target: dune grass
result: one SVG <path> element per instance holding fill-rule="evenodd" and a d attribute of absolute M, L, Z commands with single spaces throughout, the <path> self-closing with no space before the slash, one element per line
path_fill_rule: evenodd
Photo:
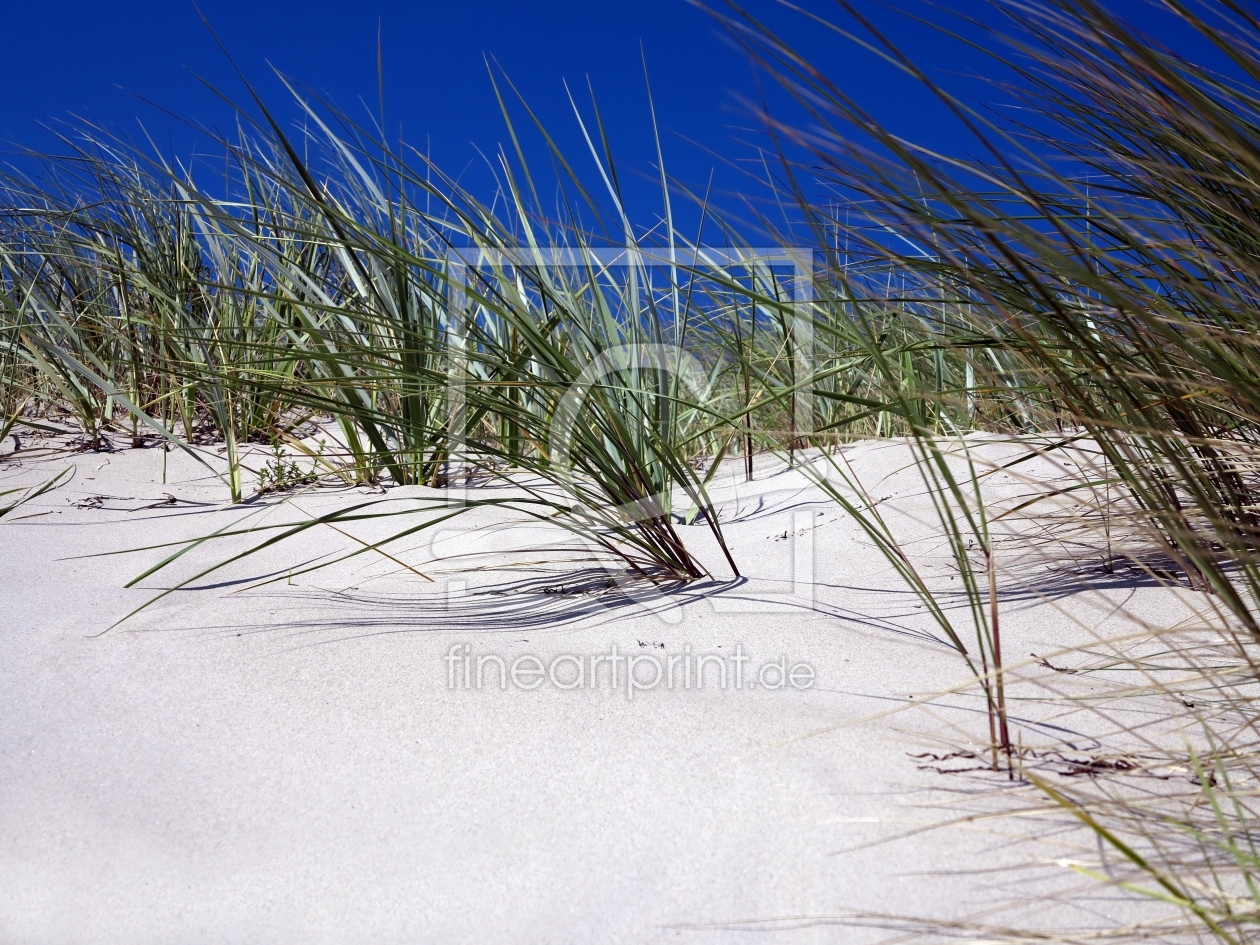
<path fill-rule="evenodd" d="M 922 83 L 975 139 L 982 158 L 939 156 L 890 132 L 845 93 L 843 86 L 734 4 L 721 14 L 731 33 L 805 109 L 808 125 L 762 114 L 768 129 L 804 156 L 784 166 L 785 198 L 828 188 L 840 201 L 796 203 L 826 256 L 828 303 L 854 313 L 848 330 L 863 332 L 880 376 L 881 405 L 907 426 L 971 604 L 980 673 L 996 736 L 1014 778 L 1016 753 L 1006 726 L 997 570 L 981 481 L 990 469 L 961 475 L 945 461 L 973 416 L 976 392 L 995 398 L 1003 416 L 979 420 L 987 429 L 1061 434 L 1052 446 L 1085 446 L 1100 461 L 1052 494 L 1098 505 L 1106 545 L 1098 573 L 1115 570 L 1109 528 L 1120 523 L 1165 561 L 1161 577 L 1181 576 L 1199 598 L 1203 651 L 1178 628 L 1151 628 L 1157 656 L 1117 653 L 1110 668 L 1125 667 L 1135 680 L 1087 709 L 1102 716 L 1150 697 L 1173 724 L 1158 738 L 1120 727 L 1157 764 L 1192 772 L 1190 794 L 1154 800 L 1096 782 L 1066 788 L 1051 777 L 1026 773 L 1045 801 L 1077 817 L 1128 869 L 1069 864 L 1091 876 L 1184 910 L 1196 931 L 1225 942 L 1253 941 L 1259 911 L 1251 808 L 1257 777 L 1254 720 L 1257 624 L 1258 395 L 1259 386 L 1256 156 L 1260 151 L 1260 24 L 1250 7 L 1230 3 L 1160 4 L 1186 32 L 1217 51 L 1224 66 L 1203 67 L 1160 45 L 1092 0 L 1056 0 L 1035 6 L 995 1 L 985 22 L 937 16 L 940 31 L 988 56 L 1024 118 L 1006 123 L 970 105 L 922 71 L 851 5 L 841 0 L 840 20 L 812 19 L 841 43 L 857 42 Z M 854 253 L 902 279 L 913 307 L 934 299 L 930 349 L 966 379 L 918 390 L 902 365 L 885 356 L 845 270 Z M 869 506 L 852 508 L 893 559 L 901 556 L 895 539 Z M 927 603 L 937 598 L 904 557 L 907 578 Z M 1016 932 L 976 928 L 971 932 L 1016 938 Z"/>
<path fill-rule="evenodd" d="M 1087 826 L 1131 867 L 1123 887 L 1181 908 L 1207 936 L 1248 942 L 1260 909 L 1250 808 L 1256 777 L 1253 721 L 1260 510 L 1259 290 L 1260 22 L 1230 2 L 1165 7 L 1230 62 L 1229 78 L 1158 46 L 1091 0 L 996 4 L 1005 29 L 940 19 L 942 31 L 977 36 L 1034 122 L 1004 124 L 940 87 L 842 0 L 843 19 L 814 21 L 842 42 L 859 42 L 926 85 L 978 141 L 984 160 L 936 155 L 882 128 L 832 78 L 735 5 L 715 15 L 805 110 L 802 121 L 760 114 L 784 157 L 775 204 L 796 209 L 798 226 L 768 241 L 805 265 L 807 279 L 748 254 L 715 255 L 703 239 L 677 230 L 662 156 L 660 221 L 637 227 L 625 213 L 615 161 L 598 122 L 582 124 L 600 184 L 589 188 L 524 108 L 561 177 L 542 184 L 526 161 L 509 85 L 497 84 L 513 151 L 498 155 L 499 190 L 481 200 L 431 164 L 291 88 L 304 130 L 292 133 L 252 91 L 235 138 L 214 138 L 228 173 L 170 165 L 96 127 L 74 127 L 36 177 L 5 180 L 0 220 L 0 432 L 68 416 L 88 449 L 107 449 L 116 436 L 193 451 L 206 440 L 225 445 L 230 498 L 248 496 L 239 453 L 246 442 L 298 443 L 312 421 L 336 431 L 339 448 L 317 461 L 338 482 L 434 487 L 428 515 L 400 524 L 396 539 L 484 504 L 502 505 L 577 533 L 632 581 L 678 582 L 713 576 L 686 546 L 679 524 L 704 523 L 723 551 L 730 578 L 740 575 L 707 489 L 713 469 L 738 452 L 750 478 L 754 451 L 793 460 L 854 519 L 915 593 L 977 681 L 989 716 L 989 765 Z M 1003 654 L 1001 528 L 1013 510 L 990 507 L 985 482 L 1066 449 L 1096 457 L 1041 498 L 1074 501 L 1097 541 L 1100 575 L 1127 561 L 1183 578 L 1201 602 L 1203 645 L 1154 628 L 1175 678 L 1146 656 L 1117 656 L 1136 680 L 1083 712 L 1154 696 L 1175 725 L 1157 739 L 1130 731 L 1163 764 L 1192 770 L 1193 797 L 1150 806 L 1100 784 L 1063 789 L 1022 753 L 1008 713 L 1011 654 Z M 907 438 L 968 603 L 960 618 L 835 447 L 863 437 Z M 394 515 L 384 500 L 270 530 L 258 548 L 328 520 Z M 1023 447 L 996 465 L 971 444 L 977 431 Z M 706 204 L 701 213 L 725 239 L 737 230 Z M 487 479 L 514 486 L 508 498 L 469 485 Z M 1189 707 L 1184 691 L 1211 693 Z"/>

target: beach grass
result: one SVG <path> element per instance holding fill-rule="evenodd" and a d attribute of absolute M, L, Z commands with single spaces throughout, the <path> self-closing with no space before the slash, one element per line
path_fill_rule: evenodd
<path fill-rule="evenodd" d="M 374 549 L 486 504 L 557 524 L 615 563 L 627 583 L 739 578 L 739 559 L 727 546 L 708 486 L 718 465 L 737 453 L 750 479 L 754 452 L 793 462 L 858 524 L 925 607 L 981 692 L 988 721 L 987 767 L 1077 820 L 1132 868 L 1121 880 L 1081 860 L 1071 868 L 1178 908 L 1205 934 L 1230 943 L 1253 938 L 1260 897 L 1251 813 L 1257 771 L 1252 706 L 1260 588 L 1260 22 L 1229 2 L 1166 9 L 1229 61 L 1229 78 L 1162 48 L 1091 0 L 1052 0 L 1036 7 L 996 2 L 1005 30 L 940 19 L 944 33 L 980 27 L 1004 92 L 1037 122 L 1005 123 L 970 105 L 922 71 L 842 0 L 841 19 L 814 21 L 922 82 L 977 142 L 984 159 L 941 157 L 889 131 L 774 31 L 734 5 L 714 13 L 803 110 L 801 120 L 759 114 L 767 133 L 783 145 L 778 204 L 795 208 L 790 231 L 763 221 L 760 241 L 721 257 L 675 228 L 672 204 L 682 193 L 660 160 L 660 219 L 638 226 L 627 217 L 613 157 L 599 124 L 582 123 L 599 185 L 589 187 L 499 76 L 499 105 L 515 144 L 526 129 L 542 135 L 559 178 L 543 183 L 519 146 L 499 156 L 499 190 L 483 196 L 291 86 L 304 130 L 291 131 L 249 90 L 236 137 L 211 136 L 228 173 L 174 165 L 89 125 L 69 129 L 37 175 L 8 177 L 0 196 L 0 435 L 68 419 L 84 450 L 110 449 L 114 437 L 196 452 L 199 442 L 223 443 L 232 502 L 250 494 L 239 455 L 248 442 L 299 448 L 315 423 L 337 446 L 316 458 L 320 476 L 370 486 L 434 488 L 433 499 Z M 1024 753 L 1010 715 L 1011 654 L 1002 652 L 1007 522 L 1037 514 L 1040 504 L 1071 502 L 1105 575 L 1130 562 L 1199 594 L 1201 626 L 1151 629 L 1161 655 L 1117 656 L 1134 679 L 1080 711 L 1155 698 L 1176 724 L 1156 737 L 1124 728 L 1156 761 L 1192 772 L 1192 795 L 1154 804 L 1094 782 L 1065 789 Z M 966 605 L 956 608 L 849 465 L 840 446 L 869 437 L 909 442 Z M 1019 508 L 993 506 L 985 485 L 1048 456 L 1092 457 Z M 255 548 L 300 534 L 317 523 L 395 515 L 387 499 L 272 529 Z M 721 549 L 726 572 L 716 575 L 688 548 L 680 526 L 701 522 Z M 756 245 L 809 255 L 790 273 L 755 254 Z M 699 212 L 740 249 L 739 230 L 702 201 Z M 180 559 L 205 539 L 174 550 L 144 578 Z M 1015 445 L 999 461 L 977 437 Z M 495 482 L 511 490 L 491 493 L 477 483 Z"/>

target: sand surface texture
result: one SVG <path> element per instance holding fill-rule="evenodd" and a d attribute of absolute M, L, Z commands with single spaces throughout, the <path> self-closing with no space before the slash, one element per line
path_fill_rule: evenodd
<path fill-rule="evenodd" d="M 165 587 L 274 533 L 222 540 L 132 589 L 123 586 L 172 549 L 90 557 L 203 536 L 239 521 L 262 526 L 382 499 L 398 510 L 444 499 L 441 490 L 328 487 L 231 506 L 223 483 L 186 455 L 154 448 L 102 453 L 55 451 L 50 440 L 0 461 L 0 488 L 34 484 L 72 467 L 67 482 L 0 520 L 0 940 L 10 943 L 695 942 L 852 942 L 884 934 L 831 924 L 854 910 L 957 918 L 1029 896 L 1033 882 L 1054 885 L 1056 877 L 1015 870 L 1027 857 L 988 830 L 962 826 L 915 832 L 950 815 L 947 803 L 963 782 L 921 768 L 912 754 L 963 744 L 985 731 L 979 700 L 963 694 L 917 710 L 916 701 L 964 682 L 965 670 L 862 531 L 797 471 L 767 464 L 749 484 L 734 466 L 714 479 L 722 523 L 745 579 L 733 581 L 704 525 L 678 526 L 714 574 L 714 581 L 651 593 L 622 589 L 561 530 L 482 508 L 398 543 L 309 573 L 298 573 L 407 525 L 402 519 L 318 527 L 199 580 L 102 633 Z M 720 686 L 711 669 L 706 687 L 610 688 L 562 688 L 546 679 L 534 690 L 462 684 L 457 644 L 470 656 L 536 657 L 547 666 L 559 655 L 697 656 L 747 654 L 745 683 L 773 660 L 812 669 L 812 687 Z M 1182 606 L 1175 594 L 1130 580 L 1078 601 L 1046 581 L 1043 590 L 1003 589 L 1011 654 L 1049 653 L 1126 621 L 1110 605 L 1153 616 Z M 914 529 L 918 483 L 902 446 L 870 444 L 851 448 L 851 461 Z M 1107 922 L 1108 905 L 1094 902 L 1073 920 Z"/>

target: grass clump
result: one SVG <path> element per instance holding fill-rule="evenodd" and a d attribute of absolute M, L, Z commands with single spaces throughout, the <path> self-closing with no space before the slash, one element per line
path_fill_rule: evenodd
<path fill-rule="evenodd" d="M 170 166 L 94 128 L 79 128 L 40 178 L 7 180 L 0 229 L 0 431 L 63 409 L 95 450 L 117 429 L 191 450 L 200 437 L 224 442 L 230 496 L 243 499 L 242 444 L 287 440 L 312 419 L 336 433 L 337 450 L 318 458 L 347 482 L 437 489 L 416 519 L 360 554 L 472 509 L 494 504 L 570 530 L 631 579 L 681 583 L 712 575 L 683 540 L 682 524 L 703 523 L 737 576 L 709 490 L 713 469 L 737 451 L 750 479 L 754 451 L 778 453 L 799 466 L 853 518 L 917 596 L 980 687 L 989 727 L 985 763 L 1077 818 L 1129 865 L 1120 885 L 1183 909 L 1207 936 L 1247 942 L 1259 910 L 1250 805 L 1256 779 L 1253 704 L 1260 582 L 1260 219 L 1260 21 L 1226 0 L 1191 9 L 1171 0 L 1163 8 L 1228 62 L 1228 77 L 1157 45 L 1092 0 L 1051 0 L 1036 7 L 995 1 L 996 22 L 942 22 L 984 48 L 1029 122 L 1002 123 L 933 81 L 845 1 L 843 22 L 814 21 L 922 82 L 975 140 L 982 159 L 943 158 L 894 134 L 765 25 L 731 6 L 723 22 L 808 114 L 801 123 L 761 114 L 785 156 L 775 205 L 795 207 L 798 226 L 771 239 L 778 268 L 754 251 L 723 255 L 677 231 L 663 167 L 659 226 L 632 225 L 600 122 L 581 124 L 605 189 L 597 200 L 539 127 L 561 176 L 555 208 L 545 208 L 501 94 L 514 151 L 499 155 L 500 188 L 487 203 L 433 166 L 294 91 L 305 131 L 291 134 L 254 95 L 235 139 L 217 138 L 229 173 L 213 190 L 190 169 Z M 1012 658 L 1003 648 L 1003 599 L 1014 524 L 1066 502 L 1099 549 L 1099 575 L 1126 564 L 1186 580 L 1203 643 L 1151 628 L 1179 675 L 1153 670 L 1148 655 L 1114 657 L 1133 678 L 1108 696 L 1117 705 L 1157 698 L 1168 729 L 1119 728 L 1151 756 L 1140 767 L 1188 765 L 1194 796 L 1141 804 L 1128 795 L 1059 786 L 1040 774 L 1011 717 Z M 873 435 L 909 443 L 964 602 L 955 609 L 837 447 Z M 1023 504 L 996 506 L 986 486 L 995 478 L 1082 453 L 1091 458 Z M 254 550 L 319 524 L 395 515 L 381 500 L 279 528 Z M 260 474 L 260 491 L 287 491 L 311 478 L 278 448 Z M 976 435 L 1000 439 L 1015 450 L 995 459 Z M 1188 687 L 1210 692 L 1210 711 L 1178 694 Z M 475 482 L 511 485 L 510 494 L 478 490 Z"/>
<path fill-rule="evenodd" d="M 819 305 L 846 315 L 833 321 L 868 355 L 877 394 L 826 426 L 841 428 L 864 410 L 886 413 L 908 434 L 965 590 L 977 643 L 966 647 L 937 589 L 920 578 L 907 551 L 856 482 L 836 493 L 898 567 L 978 673 L 1003 767 L 1040 789 L 1043 801 L 1076 817 L 1125 865 L 1117 872 L 1079 862 L 1073 868 L 1180 909 L 1202 935 L 1228 942 L 1252 941 L 1259 908 L 1251 805 L 1257 782 L 1255 721 L 1260 475 L 1260 343 L 1256 157 L 1260 149 L 1260 23 L 1247 7 L 1227 2 L 1157 4 L 1181 32 L 1216 53 L 1220 62 L 1204 67 L 1153 40 L 1094 0 L 1055 0 L 1034 6 L 999 1 L 987 5 L 988 18 L 938 15 L 940 30 L 989 58 L 998 87 L 1023 118 L 1003 122 L 937 83 L 848 2 L 835 22 L 803 14 L 923 84 L 976 143 L 977 158 L 943 157 L 886 129 L 832 79 L 764 25 L 733 4 L 723 16 L 731 32 L 808 113 L 808 126 L 763 113 L 767 129 L 801 158 L 784 163 L 785 189 L 826 254 Z M 1188 795 L 1145 797 L 1103 786 L 1069 787 L 1020 767 L 1007 716 L 994 527 L 1014 510 L 994 511 L 978 482 L 1039 457 L 1080 447 L 1098 460 L 1021 508 L 1075 499 L 1104 548 L 1097 575 L 1112 574 L 1121 559 L 1195 594 L 1191 627 L 1149 627 L 1160 660 L 1121 651 L 1110 665 L 1135 679 L 1084 710 L 1106 719 L 1153 698 L 1165 728 L 1157 735 L 1135 722 L 1113 726 L 1113 736 L 1156 759 L 1190 772 Z M 951 466 L 963 432 L 979 427 L 1028 441 L 1025 459 Z M 918 356 L 888 356 L 882 320 L 897 311 L 922 323 Z M 894 301 L 851 272 L 854 255 L 875 269 L 898 273 L 905 290 Z M 934 360 L 936 384 L 918 386 L 922 368 Z M 1130 532 L 1134 545 L 1117 550 L 1112 530 Z M 833 200 L 803 198 L 821 184 Z"/>

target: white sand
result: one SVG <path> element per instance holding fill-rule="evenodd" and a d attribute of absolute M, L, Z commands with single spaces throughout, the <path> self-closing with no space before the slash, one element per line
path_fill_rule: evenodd
<path fill-rule="evenodd" d="M 0 465 L 0 484 L 31 484 L 73 465 L 74 480 L 0 521 L 0 716 L 0 941 L 11 943 L 747 942 L 757 927 L 768 942 L 858 942 L 876 934 L 807 920 L 738 926 L 741 920 L 840 915 L 857 909 L 955 918 L 1031 893 L 1023 873 L 983 870 L 1025 858 L 982 829 L 949 828 L 896 840 L 898 834 L 949 814 L 923 808 L 959 781 L 920 770 L 908 755 L 984 732 L 976 700 L 860 721 L 964 681 L 959 657 L 924 636 L 933 629 L 861 532 L 797 473 L 780 471 L 748 486 L 731 475 L 716 485 L 729 540 L 748 581 L 732 586 L 703 527 L 681 529 L 722 581 L 641 602 L 575 591 L 577 565 L 505 569 L 502 551 L 532 541 L 556 546 L 565 535 L 502 526 L 504 512 L 482 510 L 392 548 L 390 554 L 438 579 L 431 584 L 377 553 L 241 594 L 247 582 L 356 545 L 324 526 L 170 596 L 104 636 L 92 637 L 172 581 L 165 573 L 130 591 L 121 585 L 160 559 L 160 552 L 83 559 L 79 556 L 205 535 L 248 511 L 224 504 L 227 490 L 187 457 L 172 452 L 165 485 L 161 449 L 17 456 Z M 456 642 L 502 656 L 627 653 L 750 653 L 753 668 L 781 655 L 814 668 L 818 682 L 808 691 L 657 689 L 628 699 L 624 690 L 449 690 L 446 655 Z M 1052 651 L 1085 637 L 1035 596 L 1010 594 L 1005 625 L 1014 658 Z M 852 454 L 873 482 L 897 468 L 905 451 L 871 445 Z M 375 498 L 351 489 L 320 489 L 295 501 L 308 514 Z M 1113 597 L 1138 613 L 1174 606 L 1168 592 L 1117 585 Z M 1091 628 L 1120 624 L 1093 599 L 1069 603 Z M 914 492 L 914 475 L 878 486 L 894 498 Z M 277 503 L 255 521 L 297 518 Z M 378 523 L 344 527 L 363 537 L 385 533 Z M 780 743 L 847 720 L 827 735 Z M 205 564 L 228 553 L 228 544 L 197 559 Z M 389 496 L 441 494 L 413 488 Z"/>

